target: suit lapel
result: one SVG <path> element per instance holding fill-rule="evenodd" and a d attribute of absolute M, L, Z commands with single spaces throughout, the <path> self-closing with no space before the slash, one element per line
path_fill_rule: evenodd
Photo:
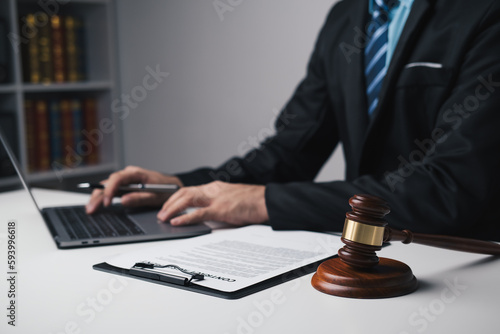
<path fill-rule="evenodd" d="M 363 98 L 365 89 L 363 49 L 359 48 L 359 53 L 353 53 L 346 67 L 347 71 L 343 83 L 344 87 L 348 87 L 345 92 L 346 104 L 348 110 L 346 113 L 346 121 L 347 133 L 352 150 L 350 150 L 355 158 L 353 160 L 359 162 L 361 155 L 364 141 L 369 122 L 369 118 L 367 112 L 367 103 L 365 98 Z M 350 28 L 348 34 L 345 39 L 345 43 L 350 44 L 360 36 L 359 30 L 363 30 L 368 19 L 368 0 L 360 0 L 350 16 L 350 27 L 356 27 L 357 29 Z M 357 175 L 357 171 L 352 170 L 352 174 Z"/>

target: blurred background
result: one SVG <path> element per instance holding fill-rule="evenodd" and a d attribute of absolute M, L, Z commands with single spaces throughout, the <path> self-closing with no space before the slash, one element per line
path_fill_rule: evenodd
<path fill-rule="evenodd" d="M 161 70 L 170 74 L 123 122 L 124 163 L 171 172 L 185 171 L 202 165 L 215 166 L 232 156 L 250 148 L 254 137 L 259 139 L 270 134 L 276 114 L 285 104 L 304 75 L 307 63 L 318 33 L 334 1 L 330 0 L 317 0 L 313 1 L 291 0 L 215 1 L 211 0 L 169 1 L 148 0 L 144 1 L 120 0 L 117 4 L 119 71 L 122 92 L 131 92 L 135 85 L 141 84 L 147 68 L 159 65 Z M 344 177 L 342 155 L 337 153 L 319 175 L 319 180 L 330 180 Z"/>

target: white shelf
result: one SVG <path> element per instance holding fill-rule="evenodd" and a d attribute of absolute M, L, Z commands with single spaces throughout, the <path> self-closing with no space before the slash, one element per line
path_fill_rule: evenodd
<path fill-rule="evenodd" d="M 0 94 L 3 94 L 16 93 L 17 89 L 18 90 L 17 86 L 16 86 L 12 84 L 0 84 Z"/>
<path fill-rule="evenodd" d="M 92 82 L 63 83 L 39 84 L 35 84 L 23 83 L 21 90 L 27 93 L 59 92 L 70 92 L 89 91 L 106 90 L 110 90 L 114 88 L 114 84 L 110 81 L 96 81 Z"/>

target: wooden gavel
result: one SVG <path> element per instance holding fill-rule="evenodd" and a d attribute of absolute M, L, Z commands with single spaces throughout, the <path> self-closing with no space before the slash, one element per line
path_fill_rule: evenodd
<path fill-rule="evenodd" d="M 390 228 L 384 218 L 391 210 L 385 201 L 377 197 L 369 195 L 356 195 L 348 201 L 353 211 L 347 213 L 341 241 L 346 245 L 338 251 L 339 257 L 325 261 L 318 268 L 312 279 L 312 285 L 318 290 L 329 294 L 346 297 L 365 298 L 374 298 L 393 297 L 413 292 L 417 287 L 417 281 L 410 269 L 406 264 L 395 260 L 377 257 L 376 252 L 381 250 L 383 243 L 391 241 L 401 241 L 406 244 L 413 243 L 459 251 L 495 255 L 500 255 L 500 245 L 492 242 L 456 237 L 416 233 L 406 230 L 401 231 Z"/>

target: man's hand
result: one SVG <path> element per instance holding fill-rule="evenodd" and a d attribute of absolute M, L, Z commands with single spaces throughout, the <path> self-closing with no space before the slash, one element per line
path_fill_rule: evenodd
<path fill-rule="evenodd" d="M 171 196 L 158 214 L 158 219 L 165 221 L 171 219 L 171 225 L 182 225 L 206 221 L 216 221 L 229 223 L 234 225 L 255 224 L 266 222 L 269 219 L 265 202 L 265 186 L 233 184 L 217 181 L 205 185 L 193 187 L 186 187 L 181 189 Z M 198 207 L 199 209 L 193 212 L 176 217 L 175 215 L 189 207 Z"/>
<path fill-rule="evenodd" d="M 123 169 L 110 175 L 108 179 L 101 182 L 106 185 L 104 190 L 100 189 L 94 190 L 86 207 L 87 213 L 91 214 L 95 212 L 101 205 L 108 206 L 112 203 L 112 199 L 117 192 L 118 187 L 134 183 L 153 184 L 175 184 L 181 187 L 183 186 L 182 182 L 176 177 L 165 175 L 158 172 L 144 169 L 139 167 L 130 166 Z M 168 194 L 142 192 L 134 192 L 125 194 L 121 198 L 122 204 L 126 206 L 161 206 L 168 198 Z"/>

